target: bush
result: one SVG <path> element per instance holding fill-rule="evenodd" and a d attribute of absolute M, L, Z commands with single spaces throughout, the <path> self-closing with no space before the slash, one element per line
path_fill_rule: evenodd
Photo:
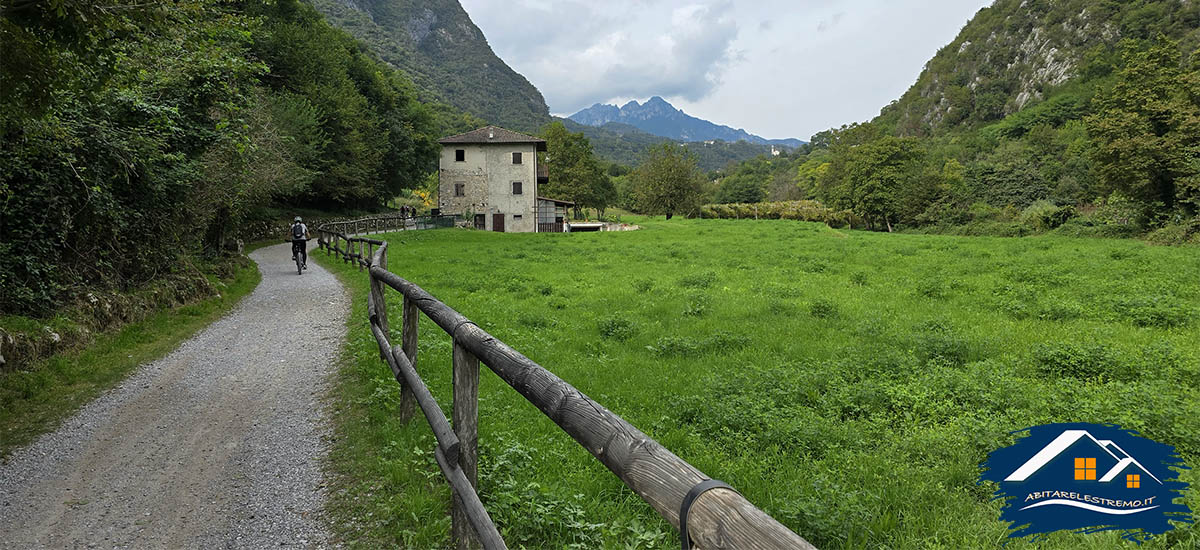
<path fill-rule="evenodd" d="M 688 275 L 683 277 L 678 280 L 678 285 L 683 287 L 694 288 L 698 288 L 702 289 L 711 287 L 717 280 L 717 276 L 715 272 L 711 271 L 706 271 Z"/>
<path fill-rule="evenodd" d="M 750 343 L 750 338 L 722 331 L 718 331 L 700 341 L 689 337 L 677 337 L 671 336 L 659 338 L 653 346 L 647 346 L 648 350 L 657 355 L 664 357 L 694 357 L 706 353 L 720 353 L 742 349 Z"/>
<path fill-rule="evenodd" d="M 921 296 L 938 299 L 946 297 L 946 286 L 941 279 L 930 277 L 925 277 L 917 282 L 915 289 L 916 293 Z"/>
<path fill-rule="evenodd" d="M 687 303 L 682 313 L 685 315 L 699 317 L 705 315 L 708 309 L 709 299 L 707 295 L 700 294 L 693 297 Z"/>
<path fill-rule="evenodd" d="M 811 303 L 809 309 L 811 315 L 816 318 L 821 319 L 832 319 L 839 316 L 838 308 L 836 303 L 828 299 L 822 298 L 818 298 Z"/>
<path fill-rule="evenodd" d="M 1041 200 L 1035 202 L 1023 210 L 1021 216 L 1021 222 L 1038 231 L 1046 231 L 1057 228 L 1078 214 L 1074 207 L 1068 206 L 1060 207 L 1049 201 Z"/>
<path fill-rule="evenodd" d="M 612 340 L 623 342 L 631 338 L 635 333 L 634 326 L 632 322 L 627 319 L 619 317 L 608 317 L 600 320 L 598 327 L 602 338 Z"/>
<path fill-rule="evenodd" d="M 1168 328 L 1184 326 L 1190 323 L 1193 312 L 1187 307 L 1181 304 L 1174 298 L 1166 296 L 1154 296 L 1150 297 L 1141 296 L 1137 297 L 1119 300 L 1114 304 L 1115 311 L 1139 327 L 1149 327 Z"/>
<path fill-rule="evenodd" d="M 918 325 L 915 329 L 912 342 L 918 358 L 924 361 L 936 360 L 955 365 L 962 365 L 966 363 L 970 352 L 969 341 L 950 326 L 939 320 L 932 320 Z"/>
<path fill-rule="evenodd" d="M 1104 343 L 1046 343 L 1038 346 L 1034 352 L 1034 363 L 1039 371 L 1050 375 L 1080 379 L 1092 379 L 1121 373 L 1122 367 L 1115 352 Z"/>
<path fill-rule="evenodd" d="M 1147 236 L 1147 240 L 1153 244 L 1166 245 L 1200 244 L 1200 218 L 1196 218 L 1186 222 L 1173 224 L 1165 226 L 1151 233 Z"/>

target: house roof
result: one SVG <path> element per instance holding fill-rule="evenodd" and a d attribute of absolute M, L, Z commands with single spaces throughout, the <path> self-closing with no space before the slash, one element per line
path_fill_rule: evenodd
<path fill-rule="evenodd" d="M 570 206 L 574 206 L 575 204 L 574 202 L 556 199 L 546 197 L 538 196 L 537 200 L 552 202 L 558 204 Z"/>
<path fill-rule="evenodd" d="M 537 151 L 546 151 L 546 141 L 540 138 L 516 132 L 496 126 L 488 126 L 468 132 L 439 139 L 439 144 L 503 144 L 526 143 L 534 144 Z"/>

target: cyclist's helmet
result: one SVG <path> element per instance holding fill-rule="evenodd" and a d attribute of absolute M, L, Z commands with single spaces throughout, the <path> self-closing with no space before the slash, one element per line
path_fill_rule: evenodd
<path fill-rule="evenodd" d="M 300 216 L 296 216 L 294 219 L 294 223 L 300 223 L 302 222 L 302 218 Z"/>

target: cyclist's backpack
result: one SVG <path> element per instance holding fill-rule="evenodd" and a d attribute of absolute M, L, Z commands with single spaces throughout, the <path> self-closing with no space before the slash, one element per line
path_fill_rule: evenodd
<path fill-rule="evenodd" d="M 304 229 L 301 223 L 297 223 L 292 226 L 292 232 L 293 240 L 300 240 L 304 238 Z"/>

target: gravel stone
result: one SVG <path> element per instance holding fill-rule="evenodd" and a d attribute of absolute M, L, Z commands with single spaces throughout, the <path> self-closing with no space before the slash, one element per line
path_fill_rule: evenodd
<path fill-rule="evenodd" d="M 206 328 L 163 359 L 142 366 L 120 384 L 81 409 L 54 432 L 13 453 L 0 467 L 0 548 L 327 548 L 332 545 L 321 515 L 326 496 L 321 465 L 328 451 L 328 425 L 324 400 L 345 331 L 350 300 L 335 277 L 314 263 L 298 277 L 288 243 L 259 249 L 249 256 L 259 264 L 263 282 L 227 316 Z"/>

